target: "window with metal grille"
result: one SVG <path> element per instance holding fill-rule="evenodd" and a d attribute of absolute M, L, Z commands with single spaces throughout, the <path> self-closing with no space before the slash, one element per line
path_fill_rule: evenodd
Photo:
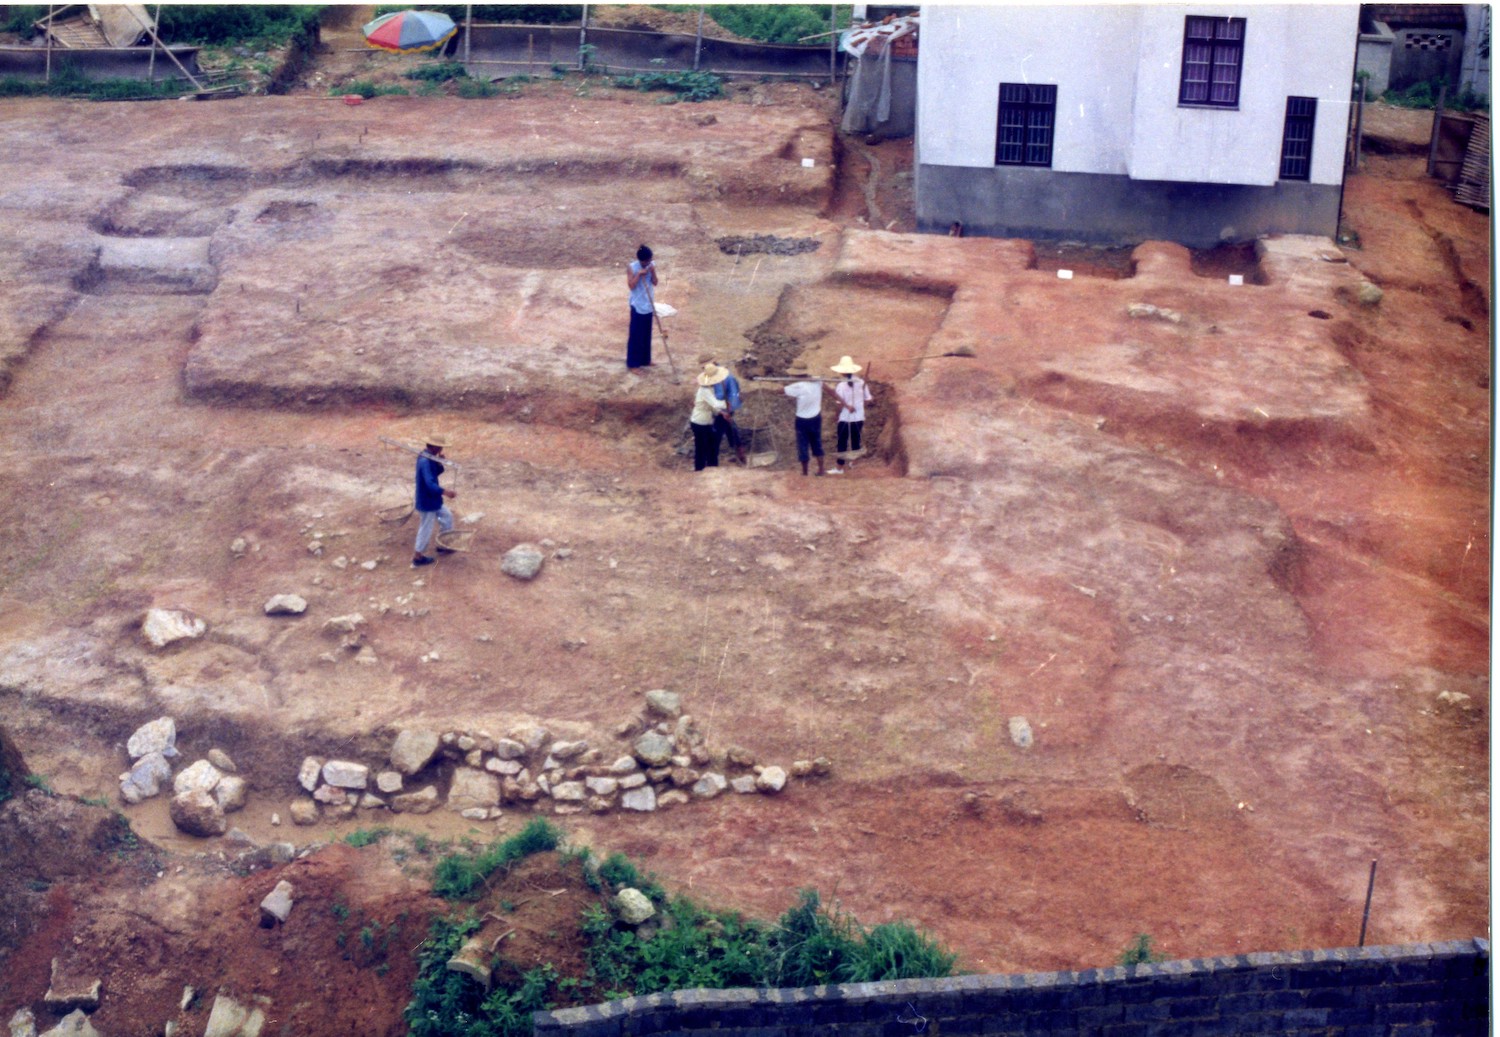
<path fill-rule="evenodd" d="M 1281 157 L 1280 180 L 1309 180 L 1312 142 L 1316 110 L 1316 98 L 1289 96 L 1287 100 Z"/>
<path fill-rule="evenodd" d="M 999 88 L 999 112 L 995 164 L 1051 167 L 1056 100 L 1056 85 L 1045 85 L 1002 83 Z"/>
<path fill-rule="evenodd" d="M 1179 99 L 1179 104 L 1237 107 L 1239 94 L 1246 19 L 1188 16 L 1186 20 Z"/>

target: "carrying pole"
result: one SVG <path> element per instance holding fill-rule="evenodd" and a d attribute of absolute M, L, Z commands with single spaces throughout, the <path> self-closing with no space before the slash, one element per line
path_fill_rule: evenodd
<path fill-rule="evenodd" d="M 1371 860 L 1367 890 L 1358 946 L 1363 948 L 1365 941 L 1367 925 L 1370 912 L 1373 890 L 1378 860 Z"/>

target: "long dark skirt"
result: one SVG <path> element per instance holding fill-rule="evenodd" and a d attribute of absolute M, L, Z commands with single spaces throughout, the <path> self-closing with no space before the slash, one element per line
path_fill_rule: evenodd
<path fill-rule="evenodd" d="M 720 435 L 713 425 L 701 425 L 690 422 L 694 437 L 695 453 L 695 471 L 700 471 L 707 467 L 717 467 L 719 462 L 719 451 Z"/>
<path fill-rule="evenodd" d="M 652 363 L 651 354 L 651 346 L 653 315 L 649 313 L 643 314 L 635 311 L 633 306 L 630 311 L 629 338 L 628 336 L 626 363 L 629 368 L 648 366 Z"/>

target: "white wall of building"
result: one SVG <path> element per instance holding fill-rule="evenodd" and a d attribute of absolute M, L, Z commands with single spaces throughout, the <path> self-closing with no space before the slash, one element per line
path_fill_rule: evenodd
<path fill-rule="evenodd" d="M 1277 182 L 1287 95 L 1318 97 L 1311 183 L 1340 183 L 1358 26 L 1357 5 L 1243 5 L 977 6 L 924 5 L 918 93 L 918 154 L 920 163 L 974 168 L 993 167 L 1000 82 L 1056 83 L 1058 91 L 1052 170 L 1128 176 L 1134 179 L 1270 186 Z M 1246 18 L 1246 31 L 1240 102 L 1237 110 L 1178 107 L 1184 24 L 1187 14 Z"/>

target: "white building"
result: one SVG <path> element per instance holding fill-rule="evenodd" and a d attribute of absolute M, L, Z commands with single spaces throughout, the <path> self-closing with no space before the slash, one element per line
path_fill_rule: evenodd
<path fill-rule="evenodd" d="M 1246 3 L 1114 6 L 923 6 L 917 94 L 916 197 L 919 229 L 942 232 L 961 222 L 965 233 L 1125 244 L 1156 237 L 1201 247 L 1275 231 L 1336 235 L 1359 20 L 1358 6 Z"/>

